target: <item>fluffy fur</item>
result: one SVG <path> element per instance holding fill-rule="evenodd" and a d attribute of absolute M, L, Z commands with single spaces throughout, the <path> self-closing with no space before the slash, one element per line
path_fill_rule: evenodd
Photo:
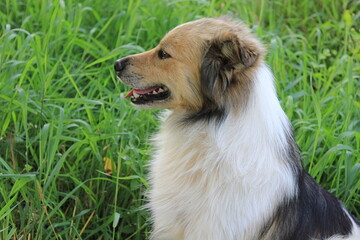
<path fill-rule="evenodd" d="M 170 110 L 163 115 L 161 128 L 155 139 L 156 153 L 151 164 L 151 176 L 150 207 L 154 222 L 153 239 L 188 240 L 211 239 L 218 240 L 269 240 L 344 239 L 351 240 L 360 239 L 360 232 L 358 223 L 344 208 L 340 201 L 319 186 L 303 169 L 298 148 L 293 138 L 291 126 L 277 99 L 272 73 L 263 61 L 265 51 L 262 45 L 243 24 L 226 19 L 202 19 L 178 26 L 167 34 L 156 48 L 141 54 L 134 55 L 118 60 L 115 64 L 116 73 L 124 83 L 134 88 L 127 96 L 132 98 L 134 105 L 143 108 L 164 108 Z"/>

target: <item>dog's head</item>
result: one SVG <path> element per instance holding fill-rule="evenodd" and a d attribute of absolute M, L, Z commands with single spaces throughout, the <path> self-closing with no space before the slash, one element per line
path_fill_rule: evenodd
<path fill-rule="evenodd" d="M 225 19 L 201 19 L 178 26 L 167 34 L 153 50 L 130 56 L 117 60 L 114 67 L 117 75 L 123 83 L 134 88 L 125 96 L 131 98 L 131 102 L 135 105 L 142 108 L 164 108 L 184 112 L 190 115 L 215 114 L 225 110 L 227 105 L 235 105 L 245 99 L 241 96 L 245 96 L 251 83 L 251 75 L 254 71 L 263 57 L 264 51 L 261 44 L 244 25 Z"/>

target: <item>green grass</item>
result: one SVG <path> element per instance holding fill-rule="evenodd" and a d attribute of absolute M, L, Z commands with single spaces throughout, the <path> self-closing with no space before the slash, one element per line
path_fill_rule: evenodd
<path fill-rule="evenodd" d="M 178 24 L 201 17 L 228 14 L 246 22 L 269 48 L 267 61 L 276 75 L 279 98 L 294 127 L 296 138 L 303 153 L 303 163 L 317 181 L 342 200 L 353 214 L 360 218 L 360 101 L 359 58 L 360 30 L 359 2 L 342 0 L 229 1 L 201 0 L 197 1 L 119 0 L 52 1 L 48 0 L 2 0 L 0 6 L 0 239 L 146 239 L 151 227 L 148 221 L 148 213 L 140 208 L 146 201 L 144 194 L 148 187 L 146 165 L 152 154 L 148 139 L 157 129 L 156 111 L 141 111 L 132 108 L 122 95 L 126 90 L 116 79 L 113 70 L 113 62 L 118 58 L 154 47 L 166 32 Z M 114 167 L 112 175 L 105 175 L 103 157 L 111 159 Z"/>

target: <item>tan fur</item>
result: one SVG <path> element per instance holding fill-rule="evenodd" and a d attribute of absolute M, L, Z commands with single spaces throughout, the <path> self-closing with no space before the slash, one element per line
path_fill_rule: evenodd
<path fill-rule="evenodd" d="M 200 69 L 204 55 L 212 42 L 216 41 L 221 42 L 229 40 L 229 44 L 239 44 L 240 48 L 246 49 L 250 52 L 256 53 L 256 58 L 249 68 L 240 64 L 228 74 L 241 76 L 241 81 L 234 82 L 227 95 L 233 98 L 241 98 L 238 93 L 248 92 L 249 79 L 252 71 L 263 58 L 265 51 L 261 44 L 242 23 L 235 22 L 224 19 L 203 19 L 201 20 L 187 23 L 179 26 L 172 30 L 161 40 L 160 44 L 150 51 L 130 56 L 130 65 L 127 69 L 128 73 L 139 77 L 135 80 L 129 81 L 124 77 L 124 82 L 136 88 L 146 88 L 158 84 L 162 84 L 166 86 L 170 89 L 172 96 L 170 100 L 165 102 L 157 103 L 151 108 L 164 108 L 183 113 L 193 113 L 199 111 L 203 105 L 204 99 L 202 96 L 200 86 Z M 173 56 L 165 61 L 158 58 L 157 53 L 161 48 Z M 222 53 L 230 56 L 234 51 L 228 46 L 223 46 Z M 240 102 L 236 100 L 229 101 L 235 103 Z M 225 102 L 229 99 L 221 99 Z M 219 91 L 218 96 L 222 95 Z M 245 91 L 241 90 L 245 87 Z"/>

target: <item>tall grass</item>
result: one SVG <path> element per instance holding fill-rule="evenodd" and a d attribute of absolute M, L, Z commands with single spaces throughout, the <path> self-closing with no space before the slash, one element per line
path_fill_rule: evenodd
<path fill-rule="evenodd" d="M 144 193 L 148 188 L 146 166 L 151 154 L 148 139 L 157 129 L 156 111 L 134 110 L 122 96 L 126 89 L 115 78 L 113 68 L 115 59 L 154 47 L 166 32 L 180 23 L 202 17 L 227 14 L 246 22 L 269 48 L 267 61 L 274 71 L 280 100 L 294 127 L 296 137 L 302 151 L 304 165 L 319 182 L 342 200 L 353 214 L 360 218 L 360 120 L 359 41 L 359 1 L 324 0 L 320 1 L 264 1 L 226 1 L 204 0 L 195 1 L 87 0 L 83 1 L 65 0 L 5 0 L 0 3 L 0 239 L 146 239 L 150 230 L 147 212 L 140 208 L 147 202 Z"/>

